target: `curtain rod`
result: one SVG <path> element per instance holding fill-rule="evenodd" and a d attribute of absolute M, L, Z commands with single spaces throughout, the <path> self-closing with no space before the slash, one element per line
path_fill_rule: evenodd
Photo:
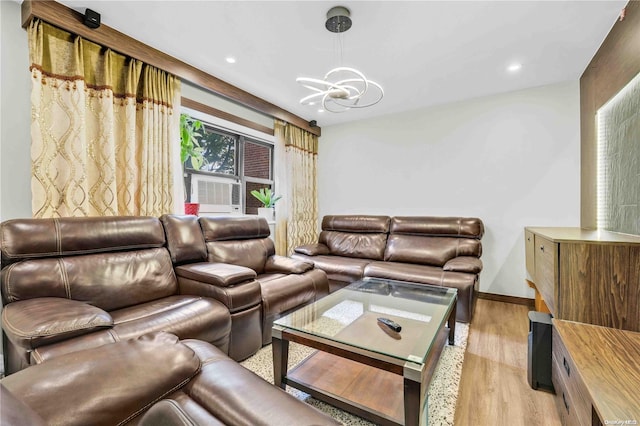
<path fill-rule="evenodd" d="M 322 135 L 320 127 L 311 127 L 308 121 L 267 101 L 200 70 L 167 54 L 149 46 L 118 31 L 105 25 L 95 29 L 90 29 L 83 24 L 83 14 L 54 1 L 25 0 L 22 4 L 22 27 L 26 28 L 35 17 L 60 28 L 131 57 L 137 59 L 173 74 L 180 78 L 212 92 L 218 95 L 265 114 L 288 122 L 318 136 Z"/>

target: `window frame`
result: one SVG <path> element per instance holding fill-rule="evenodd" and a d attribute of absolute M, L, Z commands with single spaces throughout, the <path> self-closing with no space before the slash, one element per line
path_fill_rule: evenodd
<path fill-rule="evenodd" d="M 222 133 L 237 136 L 236 157 L 236 165 L 237 175 L 233 175 L 221 173 L 202 171 L 191 169 L 184 169 L 185 173 L 189 174 L 188 179 L 190 183 L 192 174 L 201 174 L 229 180 L 241 184 L 241 190 L 240 198 L 242 215 L 247 215 L 246 210 L 247 208 L 245 200 L 249 194 L 246 194 L 246 186 L 247 182 L 269 185 L 275 193 L 276 189 L 275 180 L 276 175 L 275 166 L 275 136 L 214 116 L 198 110 L 182 106 L 180 112 L 188 115 L 193 118 L 201 121 L 207 125 Z M 245 165 L 244 158 L 245 144 L 247 141 L 252 143 L 270 148 L 270 156 L 269 163 L 271 179 L 267 179 L 245 176 Z"/>

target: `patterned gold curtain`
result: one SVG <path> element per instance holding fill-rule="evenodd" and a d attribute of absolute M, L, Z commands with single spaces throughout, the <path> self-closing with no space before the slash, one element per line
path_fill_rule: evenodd
<path fill-rule="evenodd" d="M 173 211 L 173 141 L 178 133 L 174 110 L 179 107 L 180 83 L 176 77 L 134 59 L 127 57 L 38 20 L 34 20 L 28 31 L 32 81 L 31 157 L 32 161 L 32 212 L 34 217 L 133 215 L 159 215 Z"/>
<path fill-rule="evenodd" d="M 317 165 L 318 137 L 293 125 L 276 120 L 274 127 L 276 139 L 276 165 L 278 172 L 276 187 L 277 192 L 283 195 L 283 199 L 276 209 L 276 250 L 279 255 L 290 255 L 296 246 L 317 242 L 318 213 L 317 198 Z"/>

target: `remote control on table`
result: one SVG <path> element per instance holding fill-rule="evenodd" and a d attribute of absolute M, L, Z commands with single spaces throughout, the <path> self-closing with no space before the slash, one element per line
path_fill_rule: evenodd
<path fill-rule="evenodd" d="M 381 317 L 376 319 L 378 320 L 378 321 L 391 329 L 396 332 L 400 332 L 402 328 L 399 324 L 390 319 Z"/>

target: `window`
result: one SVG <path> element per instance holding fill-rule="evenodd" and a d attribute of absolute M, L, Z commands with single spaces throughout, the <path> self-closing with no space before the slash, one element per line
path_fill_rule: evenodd
<path fill-rule="evenodd" d="M 187 174 L 186 185 L 192 197 L 191 201 L 200 203 L 202 213 L 224 213 L 235 212 L 247 214 L 257 214 L 257 210 L 262 204 L 251 195 L 251 191 L 266 188 L 274 189 L 273 172 L 273 144 L 255 137 L 233 132 L 216 126 L 199 117 L 192 117 L 203 122 L 204 128 L 200 130 L 201 135 L 198 139 L 200 146 L 203 150 L 204 161 L 200 169 L 195 170 L 189 159 L 185 164 L 185 170 Z M 221 204 L 219 200 L 231 200 L 231 205 Z M 216 192 L 225 192 L 220 195 Z"/>

